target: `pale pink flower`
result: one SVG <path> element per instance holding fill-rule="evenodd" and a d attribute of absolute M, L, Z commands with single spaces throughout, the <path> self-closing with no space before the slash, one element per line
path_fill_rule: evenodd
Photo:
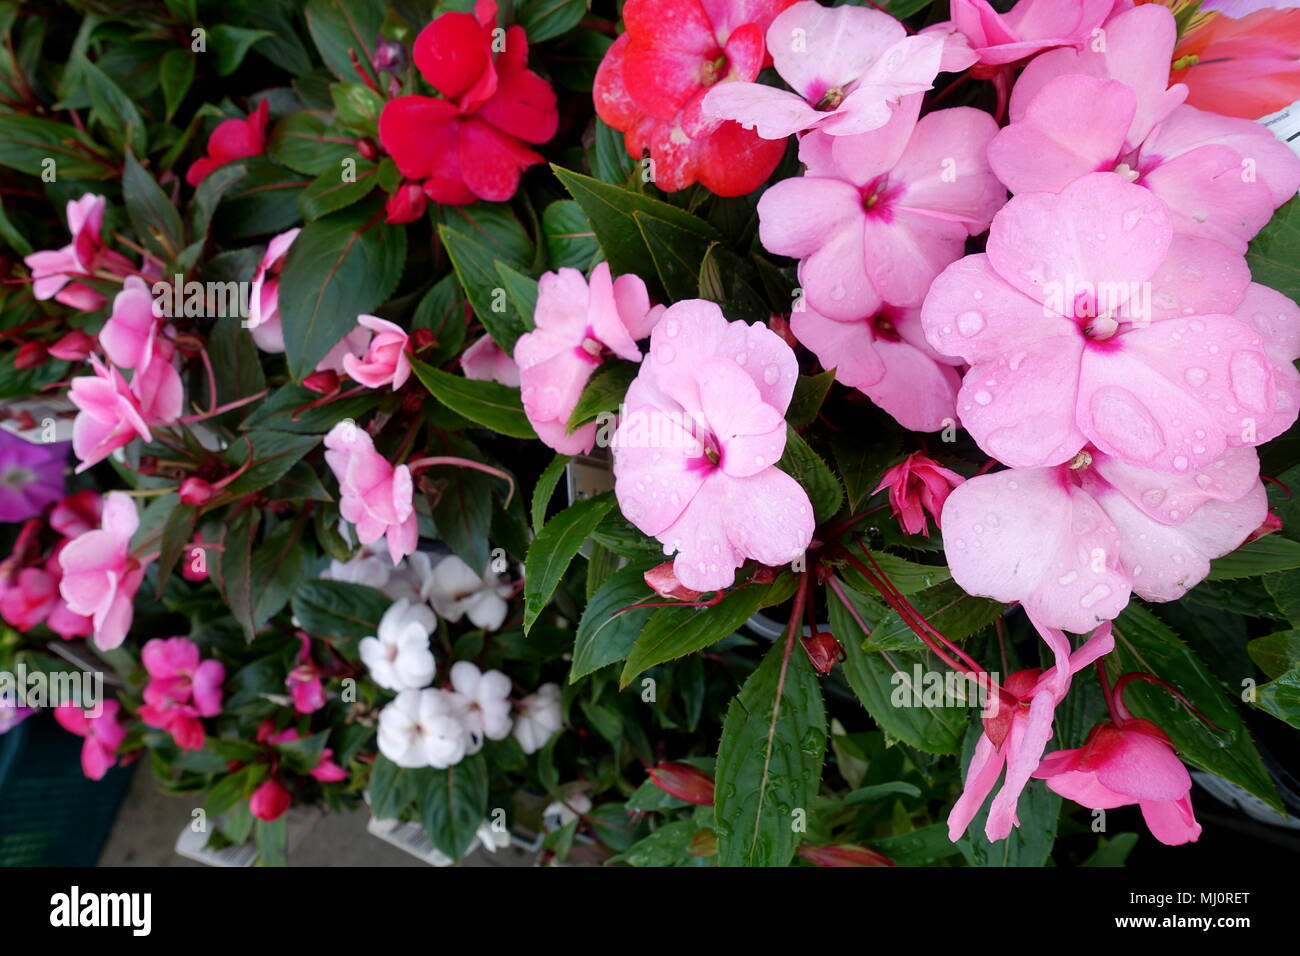
<path fill-rule="evenodd" d="M 161 331 L 162 319 L 154 312 L 154 299 L 148 285 L 138 275 L 125 278 L 122 291 L 115 296 L 111 314 L 99 334 L 99 342 L 110 362 L 119 368 L 136 369 L 139 373 L 148 368 L 154 357 Z"/>
<path fill-rule="evenodd" d="M 351 422 L 344 421 L 336 425 L 325 437 L 326 459 L 339 482 L 341 497 L 339 505 L 341 517 L 355 525 L 359 541 L 366 546 L 385 536 L 390 557 L 394 565 L 415 550 L 418 538 L 417 520 L 413 504 L 413 482 L 407 465 L 394 467 L 376 451 L 370 435 Z"/>
<path fill-rule="evenodd" d="M 100 780 L 115 764 L 118 750 L 127 735 L 127 731 L 120 718 L 121 706 L 117 700 L 102 701 L 100 717 L 92 717 L 80 707 L 68 704 L 58 706 L 54 713 L 55 719 L 66 730 L 84 738 L 81 756 L 81 765 L 85 776 L 92 780 Z"/>
<path fill-rule="evenodd" d="M 1300 375 L 1270 357 L 1257 330 L 1229 316 L 1244 298 L 1250 275 L 1243 259 L 1213 240 L 1175 236 L 1162 200 L 1112 173 L 1092 173 L 1070 184 L 1060 194 L 1032 193 L 1014 197 L 994 219 L 985 253 L 954 262 L 934 283 L 922 309 L 922 322 L 933 347 L 971 363 L 957 401 L 962 423 L 985 452 L 1015 469 L 1069 462 L 1087 441 L 1113 456 L 1163 471 L 1193 473 L 1219 458 L 1227 447 L 1261 444 L 1284 431 L 1295 420 L 1300 401 Z"/>
<path fill-rule="evenodd" d="M 1177 600 L 1208 574 L 1211 560 L 1235 549 L 1265 520 L 1268 499 L 1258 478 L 1258 457 L 1252 449 L 1233 449 L 1200 469 L 1176 474 L 1136 467 L 1094 449 L 1082 454 L 1077 465 L 1011 470 L 971 478 L 950 493 L 942 513 L 946 555 L 954 580 L 969 593 L 1021 604 L 1042 623 L 1081 634 L 1121 613 L 1133 593 L 1154 602 Z"/>
<path fill-rule="evenodd" d="M 278 289 L 280 273 L 291 246 L 300 232 L 300 228 L 294 228 L 278 235 L 271 239 L 251 282 L 249 310 L 247 325 L 258 348 L 269 353 L 281 353 L 285 351 L 283 334 L 278 307 Z"/>
<path fill-rule="evenodd" d="M 539 292 L 534 317 L 536 329 L 518 338 L 513 357 L 519 368 L 522 401 L 526 415 L 543 442 L 562 454 L 588 453 L 593 446 L 597 429 L 594 422 L 569 433 L 566 425 L 592 373 L 611 354 L 636 363 L 642 358 L 635 341 L 649 334 L 661 310 L 651 308 L 645 284 L 638 276 L 628 274 L 612 280 L 608 264 L 603 262 L 594 267 L 589 284 L 577 269 L 567 268 L 544 274 L 539 281 Z"/>
<path fill-rule="evenodd" d="M 498 346 L 490 336 L 485 335 L 464 351 L 460 359 L 461 368 L 466 378 L 477 380 L 490 380 L 512 387 L 519 387 L 521 383 L 519 368 L 512 357 Z"/>
<path fill-rule="evenodd" d="M 119 646 L 125 638 L 132 621 L 134 595 L 139 588 L 149 561 L 142 562 L 131 555 L 130 544 L 139 522 L 135 504 L 127 494 L 114 491 L 104 497 L 102 528 L 89 531 L 68 542 L 58 556 L 63 575 L 59 584 L 61 594 L 72 612 L 93 617 L 95 643 L 101 650 L 110 650 Z"/>
<path fill-rule="evenodd" d="M 955 367 L 961 360 L 939 355 L 927 342 L 920 320 L 920 309 L 883 306 L 873 315 L 852 320 L 832 319 L 806 307 L 791 314 L 790 327 L 800 342 L 817 356 L 823 368 L 835 369 L 837 382 L 858 389 L 910 431 L 938 431 L 956 420 L 955 400 L 962 381 Z"/>
<path fill-rule="evenodd" d="M 349 377 L 368 388 L 379 388 L 390 386 L 395 391 L 405 384 L 412 370 L 407 352 L 408 346 L 408 334 L 398 325 L 371 315 L 362 315 L 358 317 L 358 326 L 373 333 L 368 339 L 361 357 L 349 354 L 342 357 L 343 369 Z"/>
<path fill-rule="evenodd" d="M 40 300 L 53 299 L 79 311 L 95 311 L 106 302 L 102 295 L 76 279 L 90 275 L 101 268 L 119 275 L 135 272 L 131 263 L 118 253 L 105 248 L 101 234 L 106 201 L 104 197 L 88 193 L 67 204 L 67 219 L 73 242 L 59 250 L 34 252 L 23 259 L 33 274 L 33 295 Z"/>
<path fill-rule="evenodd" d="M 901 463 L 887 470 L 872 494 L 888 488 L 891 511 L 907 534 L 929 536 L 926 511 L 934 518 L 937 527 L 942 527 L 940 522 L 943 505 L 952 489 L 964 481 L 962 476 L 942 466 L 918 452 L 910 455 Z"/>
<path fill-rule="evenodd" d="M 104 365 L 93 353 L 90 360 L 94 375 L 73 378 L 67 397 L 80 409 L 73 426 L 73 450 L 81 462 L 75 471 L 80 472 L 105 459 L 114 451 L 128 444 L 137 437 L 151 442 L 152 437 L 139 400 L 118 370 Z"/>
<path fill-rule="evenodd" d="M 341 375 L 346 374 L 346 361 L 350 358 L 354 359 L 364 353 L 370 338 L 370 332 L 365 327 L 358 325 L 351 330 L 331 348 L 314 369 L 318 372 L 333 372 Z"/>
<path fill-rule="evenodd" d="M 962 836 L 1006 768 L 1004 784 L 991 803 L 985 827 L 988 840 L 1004 840 L 1019 823 L 1016 813 L 1019 796 L 1038 766 L 1044 750 L 1050 740 L 1055 709 L 1068 693 L 1073 676 L 1113 649 L 1114 641 L 1109 623 L 1097 628 L 1090 638 L 1072 653 L 1069 639 L 1062 631 L 1041 625 L 1030 612 L 1030 620 L 1053 652 L 1056 665 L 1041 673 L 1036 669 L 1015 672 L 1001 686 L 1006 695 L 989 701 L 983 717 L 983 729 L 966 772 L 964 791 L 950 812 L 947 822 L 950 840 L 955 842 Z"/>
<path fill-rule="evenodd" d="M 1020 0 L 1005 14 L 998 13 L 987 0 L 951 0 L 950 11 L 953 26 L 965 35 L 982 64 L 997 66 L 1012 63 L 1051 47 L 1066 46 L 1080 47 L 1094 39 L 1094 34 L 1111 12 L 1116 0 Z"/>
<path fill-rule="evenodd" d="M 737 570 L 748 557 L 768 566 L 781 566 L 800 556 L 810 543 L 815 520 L 808 496 L 799 483 L 775 466 L 785 448 L 787 427 L 784 418 L 798 374 L 794 351 L 775 333 L 758 323 L 727 322 L 717 304 L 689 299 L 669 307 L 652 334 L 649 354 L 627 393 L 624 412 L 613 440 L 615 491 L 622 512 L 637 528 L 663 542 L 666 555 L 675 553 L 674 570 L 681 585 L 696 591 L 715 591 L 732 585 Z"/>
<path fill-rule="evenodd" d="M 929 90 L 940 68 L 945 45 L 942 35 L 910 35 L 898 20 L 884 12 L 856 6 L 824 7 L 812 0 L 802 0 L 778 14 L 767 31 L 767 48 L 780 75 L 795 93 L 755 82 L 721 82 L 709 89 L 701 105 L 705 117 L 736 121 L 767 139 L 781 139 L 798 132 L 816 128 L 832 135 L 853 135 L 877 129 L 887 122 L 904 96 Z"/>
<path fill-rule="evenodd" d="M 826 318 L 852 320 L 876 314 L 883 305 L 919 306 L 936 274 L 963 254 L 966 238 L 984 231 L 1006 195 L 985 161 L 985 148 L 998 129 L 991 115 L 971 108 L 942 109 L 916 121 L 921 97 L 907 97 L 882 129 L 858 136 L 830 136 L 814 130 L 801 140 L 800 157 L 808 167 L 804 176 L 785 179 L 765 191 L 758 204 L 761 243 L 771 252 L 800 259 L 798 275 L 806 304 Z"/>

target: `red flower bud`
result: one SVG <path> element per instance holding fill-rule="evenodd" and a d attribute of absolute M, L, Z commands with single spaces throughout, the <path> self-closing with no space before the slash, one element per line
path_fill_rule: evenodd
<path fill-rule="evenodd" d="M 688 764 L 676 762 L 665 762 L 649 769 L 648 773 L 654 784 L 663 791 L 688 803 L 703 806 L 713 805 L 715 787 L 713 778 L 708 774 Z"/>
<path fill-rule="evenodd" d="M 1263 523 L 1246 538 L 1243 544 L 1249 543 L 1277 531 L 1282 530 L 1283 524 L 1279 516 L 1269 511 Z"/>
<path fill-rule="evenodd" d="M 431 330 L 422 328 L 411 331 L 409 340 L 414 351 L 419 351 L 436 344 L 437 340 L 435 336 Z"/>
<path fill-rule="evenodd" d="M 801 642 L 804 649 L 813 665 L 820 674 L 825 675 L 830 673 L 836 663 L 844 659 L 844 651 L 833 635 L 827 632 L 821 632 L 813 635 L 801 637 Z"/>
<path fill-rule="evenodd" d="M 386 223 L 393 225 L 408 223 L 420 218 L 426 209 L 428 200 L 421 184 L 414 182 L 406 182 L 401 185 L 396 192 L 389 197 L 386 206 Z"/>
<path fill-rule="evenodd" d="M 44 343 L 36 341 L 30 341 L 25 343 L 19 348 L 13 360 L 13 368 L 18 369 L 27 369 L 36 367 L 45 363 L 48 358 L 48 350 Z"/>
<path fill-rule="evenodd" d="M 774 314 L 769 317 L 769 327 L 781 337 L 792 349 L 799 343 L 793 332 L 789 321 L 786 317 Z"/>
<path fill-rule="evenodd" d="M 896 864 L 889 858 L 871 849 L 852 844 L 845 844 L 816 846 L 809 844 L 801 844 L 795 853 L 801 858 L 819 867 L 892 867 Z"/>
<path fill-rule="evenodd" d="M 205 504 L 215 497 L 216 491 L 209 482 L 197 477 L 191 477 L 182 482 L 179 488 L 179 497 L 182 504 L 197 506 Z"/>
<path fill-rule="evenodd" d="M 750 584 L 770 584 L 776 580 L 778 573 L 777 569 L 765 566 L 758 566 L 748 580 Z"/>
<path fill-rule="evenodd" d="M 91 336 L 79 330 L 75 330 L 65 335 L 47 349 L 49 354 L 58 359 L 68 361 L 84 361 L 96 345 L 96 340 Z"/>
<path fill-rule="evenodd" d="M 330 370 L 316 372 L 306 377 L 303 381 L 303 386 L 311 391 L 324 395 L 331 394 L 339 388 L 339 377 L 336 371 Z"/>
<path fill-rule="evenodd" d="M 698 601 L 702 593 L 683 586 L 675 574 L 672 561 L 668 561 L 645 572 L 644 579 L 647 585 L 657 594 L 662 597 L 688 602 Z"/>
<path fill-rule="evenodd" d="M 277 780 L 273 778 L 263 783 L 252 795 L 249 800 L 250 811 L 255 818 L 268 822 L 272 822 L 279 818 L 290 807 L 291 797 L 287 789 Z"/>
<path fill-rule="evenodd" d="M 367 137 L 356 140 L 354 144 L 360 155 L 365 159 L 372 162 L 376 161 L 379 157 L 379 151 L 378 146 L 373 139 Z"/>

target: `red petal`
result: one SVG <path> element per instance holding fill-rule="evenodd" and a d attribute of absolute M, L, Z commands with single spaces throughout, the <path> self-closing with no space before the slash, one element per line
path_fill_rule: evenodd
<path fill-rule="evenodd" d="M 702 56 L 720 47 L 713 24 L 699 0 L 627 0 L 623 12 L 627 33 L 649 46 L 695 53 Z"/>
<path fill-rule="evenodd" d="M 219 124 L 213 132 L 208 143 L 208 152 L 213 159 L 222 164 L 238 159 L 261 154 L 265 147 L 265 133 L 249 120 L 237 119 L 229 119 Z"/>
<path fill-rule="evenodd" d="M 730 70 L 729 77 L 750 82 L 754 81 L 763 67 L 766 50 L 763 31 L 756 23 L 747 23 L 738 28 L 728 39 L 724 49 Z"/>
<path fill-rule="evenodd" d="M 697 162 L 697 175 L 699 182 L 716 194 L 722 196 L 741 196 L 754 191 L 766 181 L 780 162 L 786 147 L 786 140 L 764 140 L 753 131 L 745 129 L 735 122 L 727 121 L 702 142 Z"/>
<path fill-rule="evenodd" d="M 502 131 L 532 143 L 544 143 L 555 134 L 558 124 L 558 116 L 556 96 L 550 84 L 533 72 L 525 70 L 509 75 L 502 75 L 496 95 L 481 108 L 478 115 Z"/>
<path fill-rule="evenodd" d="M 385 149 L 393 158 L 403 176 L 409 179 L 423 179 L 433 174 L 442 162 L 443 154 L 452 150 L 454 139 L 454 122 L 457 117 L 455 107 L 448 101 L 413 95 L 398 98 L 386 104 L 380 116 L 379 125 L 380 140 Z"/>
<path fill-rule="evenodd" d="M 521 171 L 528 166 L 541 161 L 542 157 L 513 137 L 501 132 L 488 123 L 478 119 L 470 119 L 462 124 L 459 136 L 459 157 L 461 170 L 466 186 L 481 199 L 489 201 L 505 201 L 512 197 L 517 189 Z"/>
<path fill-rule="evenodd" d="M 674 49 L 642 39 L 634 33 L 623 55 L 623 76 L 628 91 L 636 105 L 644 112 L 663 120 L 671 120 L 702 87 L 701 79 L 702 71 L 707 61 L 707 54 Z"/>
<path fill-rule="evenodd" d="M 469 90 L 480 78 L 490 63 L 488 48 L 484 42 L 484 30 L 472 15 L 453 11 L 440 16 L 422 30 L 414 43 L 413 52 L 415 62 L 423 78 L 446 97 L 455 98 Z"/>
<path fill-rule="evenodd" d="M 642 115 L 631 99 L 624 82 L 623 71 L 623 55 L 630 40 L 629 34 L 624 33 L 618 37 L 607 51 L 597 70 L 593 88 L 593 98 L 596 111 L 601 120 L 614 129 L 627 131 L 633 128 Z"/>

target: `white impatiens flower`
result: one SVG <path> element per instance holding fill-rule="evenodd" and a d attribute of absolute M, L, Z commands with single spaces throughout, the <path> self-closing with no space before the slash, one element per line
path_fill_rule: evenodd
<path fill-rule="evenodd" d="M 547 683 L 538 688 L 536 692 L 526 697 L 519 703 L 512 732 L 525 753 L 530 755 L 541 749 L 555 732 L 562 727 L 561 690 L 555 683 Z"/>
<path fill-rule="evenodd" d="M 329 567 L 320 577 L 326 579 L 368 586 L 381 591 L 392 601 L 405 599 L 413 603 L 422 603 L 426 600 L 424 596 L 433 567 L 430 555 L 417 551 L 405 557 L 397 566 L 393 565 L 390 557 L 385 553 L 381 555 L 368 548 L 363 548 L 346 562 L 332 560 Z"/>
<path fill-rule="evenodd" d="M 508 677 L 500 671 L 490 670 L 484 673 L 472 662 L 459 661 L 452 665 L 449 676 L 453 689 L 449 694 L 456 714 L 469 736 L 469 753 L 476 753 L 482 748 L 484 739 L 500 740 L 509 735 L 512 726 L 510 701 L 511 683 Z"/>
<path fill-rule="evenodd" d="M 508 612 L 507 600 L 513 589 L 509 583 L 502 582 L 498 574 L 488 568 L 481 577 L 457 555 L 449 555 L 435 566 L 429 578 L 424 595 L 441 617 L 453 624 L 467 615 L 474 626 L 490 631 L 500 628 Z"/>
<path fill-rule="evenodd" d="M 332 559 L 327 570 L 321 574 L 321 578 L 367 586 L 383 591 L 387 585 L 394 570 L 391 560 L 386 557 L 382 559 L 368 548 L 364 548 L 345 562 Z"/>
<path fill-rule="evenodd" d="M 469 741 L 467 732 L 455 713 L 450 693 L 435 689 L 403 691 L 380 712 L 378 731 L 378 746 L 381 753 L 398 766 L 411 769 L 427 767 L 445 769 L 458 763 L 466 754 Z"/>
<path fill-rule="evenodd" d="M 567 795 L 563 801 L 557 801 L 548 805 L 543 812 L 543 826 L 548 833 L 558 830 L 577 820 L 580 815 L 588 813 L 592 807 L 592 802 L 589 796 L 584 792 L 574 792 Z"/>
<path fill-rule="evenodd" d="M 363 638 L 359 645 L 359 652 L 373 679 L 379 686 L 394 691 L 417 690 L 428 686 L 433 681 L 436 665 L 429 643 L 430 635 L 436 626 L 436 618 L 427 605 L 400 600 L 389 607 L 379 623 L 377 636 Z"/>

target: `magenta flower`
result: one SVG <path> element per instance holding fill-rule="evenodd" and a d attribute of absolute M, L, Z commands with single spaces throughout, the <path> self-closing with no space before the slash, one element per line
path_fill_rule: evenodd
<path fill-rule="evenodd" d="M 114 451 L 128 444 L 137 437 L 151 442 L 152 437 L 139 400 L 118 370 L 104 365 L 93 353 L 89 358 L 95 375 L 73 378 L 67 397 L 80 409 L 73 426 L 73 452 L 81 462 L 76 469 L 78 473 L 105 459 Z"/>
<path fill-rule="evenodd" d="M 802 0 L 777 15 L 766 32 L 766 44 L 777 71 L 795 93 L 754 82 L 721 82 L 707 90 L 701 106 L 704 115 L 716 120 L 733 120 L 771 141 L 814 128 L 833 135 L 853 135 L 877 129 L 888 121 L 904 96 L 929 90 L 940 68 L 945 39 L 933 34 L 910 36 L 899 21 L 885 12 L 853 6 L 824 7 L 812 0 Z"/>
<path fill-rule="evenodd" d="M 86 711 L 73 705 L 59 705 L 54 712 L 55 718 L 64 729 L 84 738 L 81 759 L 83 772 L 90 780 L 100 780 L 115 763 L 118 750 L 128 733 L 120 718 L 120 704 L 115 700 L 107 700 L 102 703 L 102 714 L 98 717 L 91 717 Z"/>
<path fill-rule="evenodd" d="M 1256 123 L 1180 105 L 1188 92 L 1182 84 L 1166 89 L 1176 30 L 1173 15 L 1163 7 L 1148 4 L 1123 13 L 1106 26 L 1106 52 L 1052 51 L 1032 62 L 1014 90 L 1010 125 L 989 144 L 988 160 L 997 176 L 1012 192 L 1059 191 L 1076 178 L 1098 170 L 1112 171 L 1151 190 L 1165 202 L 1176 232 L 1213 239 L 1240 252 L 1283 202 L 1295 195 L 1300 183 L 1300 159 L 1265 127 Z M 1061 116 L 1070 116 L 1068 135 L 1062 133 Z"/>
<path fill-rule="evenodd" d="M 150 559 L 143 562 L 131 556 L 130 543 L 139 523 L 135 504 L 129 496 L 120 492 L 110 492 L 104 498 L 102 528 L 86 532 L 70 541 L 58 555 L 63 574 L 59 584 L 60 592 L 72 612 L 93 617 L 95 643 L 100 649 L 110 650 L 119 646 L 125 638 L 132 621 L 134 596 L 140 585 Z"/>
<path fill-rule="evenodd" d="M 50 505 L 64 497 L 64 473 L 67 466 L 68 442 L 31 443 L 7 430 L 0 428 L 0 522 L 18 522 L 39 515 Z"/>
<path fill-rule="evenodd" d="M 418 539 L 417 519 L 413 505 L 413 485 L 410 472 L 406 465 L 393 466 L 376 451 L 370 435 L 349 420 L 336 425 L 325 437 L 326 459 L 339 482 L 341 497 L 339 506 L 341 517 L 355 525 L 359 542 L 369 546 L 384 536 L 393 565 L 415 550 Z"/>
<path fill-rule="evenodd" d="M 287 811 L 291 803 L 291 796 L 286 788 L 274 777 L 262 783 L 249 798 L 249 810 L 254 817 L 265 822 L 272 822 L 278 819 Z"/>
<path fill-rule="evenodd" d="M 1030 620 L 1054 653 L 1055 665 L 1040 674 L 1037 669 L 1023 670 L 1010 675 L 1001 687 L 1002 695 L 990 701 L 984 712 L 983 731 L 967 769 L 964 790 L 950 812 L 947 822 L 950 840 L 955 842 L 962 836 L 1006 768 L 1004 784 L 990 805 L 985 831 L 988 840 L 1004 840 L 1019 822 L 1015 813 L 1020 795 L 1038 766 L 1044 750 L 1051 737 L 1055 709 L 1068 693 L 1073 676 L 1115 647 L 1109 622 L 1099 628 L 1072 654 L 1069 641 L 1062 631 L 1043 626 L 1030 612 Z"/>
<path fill-rule="evenodd" d="M 358 317 L 358 326 L 373 333 L 363 347 L 363 354 L 359 357 L 349 353 L 342 357 L 343 369 L 349 377 L 368 388 L 379 388 L 390 386 L 395 391 L 404 385 L 412 370 L 408 356 L 408 335 L 399 325 L 370 315 L 362 315 Z"/>
<path fill-rule="evenodd" d="M 61 543 L 43 567 L 32 566 L 19 569 L 15 572 L 0 572 L 0 615 L 10 626 L 24 632 L 42 623 L 65 640 L 90 635 L 93 631 L 93 623 L 89 617 L 72 612 L 60 594 L 59 587 L 62 571 L 57 559 L 65 544 Z"/>
<path fill-rule="evenodd" d="M 727 321 L 715 303 L 691 299 L 669 307 L 652 334 L 649 354 L 628 392 L 613 444 L 615 491 L 621 511 L 637 528 L 663 542 L 666 555 L 675 553 L 674 570 L 681 585 L 696 591 L 715 591 L 732 585 L 736 571 L 748 557 L 768 566 L 781 566 L 800 556 L 810 543 L 815 520 L 808 496 L 799 483 L 775 466 L 786 446 L 785 415 L 797 377 L 797 361 L 791 348 L 767 327 Z"/>
<path fill-rule="evenodd" d="M 565 268 L 542 275 L 534 318 L 536 329 L 518 338 L 513 357 L 519 368 L 521 395 L 526 415 L 543 442 L 562 454 L 589 453 L 595 441 L 596 426 L 593 422 L 569 433 L 566 426 L 580 395 L 595 369 L 611 354 L 636 363 L 642 358 L 635 341 L 649 335 L 662 309 L 651 309 L 645 283 L 637 276 L 628 274 L 612 281 L 608 263 L 601 262 L 592 271 L 589 285 L 577 269 Z"/>
<path fill-rule="evenodd" d="M 951 0 L 950 9 L 953 26 L 965 35 L 982 64 L 997 66 L 1012 63 L 1051 47 L 1066 46 L 1080 47 L 1094 38 L 1094 33 L 1111 13 L 1116 0 L 1020 0 L 1005 14 L 998 13 L 987 0 Z"/>
<path fill-rule="evenodd" d="M 1243 259 L 1215 241 L 1174 235 L 1162 200 L 1112 173 L 1094 173 L 1076 180 L 1059 194 L 1035 193 L 1014 197 L 994 219 L 985 254 L 968 257 L 950 266 L 935 282 L 922 309 L 922 322 L 933 347 L 971 363 L 957 401 L 962 423 L 985 452 L 1016 469 L 1069 462 L 1087 441 L 1116 458 L 1163 471 L 1193 473 L 1219 458 L 1227 447 L 1262 444 L 1291 426 L 1300 405 L 1300 379 L 1292 368 L 1272 359 L 1256 329 L 1229 316 L 1244 297 L 1250 276 Z"/>
<path fill-rule="evenodd" d="M 964 481 L 962 476 L 941 466 L 918 451 L 910 455 L 901 463 L 888 469 L 873 494 L 888 488 L 891 511 L 907 534 L 929 536 L 926 511 L 934 518 L 936 527 L 941 527 L 941 512 L 950 492 Z"/>
<path fill-rule="evenodd" d="M 76 537 L 99 526 L 102 518 L 103 499 L 97 491 L 83 490 L 63 498 L 51 511 L 47 521 L 52 529 L 66 537 Z"/>
<path fill-rule="evenodd" d="M 53 299 L 72 308 L 87 312 L 100 308 L 106 302 L 103 296 L 77 279 L 92 275 L 101 268 L 118 275 L 126 275 L 135 271 L 130 262 L 119 254 L 105 247 L 101 235 L 106 201 L 104 197 L 88 193 L 67 205 L 67 219 L 73 242 L 59 250 L 35 252 L 25 257 L 24 261 L 31 271 L 33 279 L 33 293 L 38 300 Z"/>
<path fill-rule="evenodd" d="M 1133 592 L 1150 601 L 1175 601 L 1207 575 L 1210 560 L 1236 549 L 1266 519 L 1267 501 L 1253 449 L 1233 449 L 1202 469 L 1176 474 L 1140 468 L 1093 449 L 1080 455 L 1076 465 L 1014 470 L 972 478 L 951 492 L 942 512 L 947 561 L 955 581 L 966 591 L 1008 603 L 1017 601 L 1046 625 L 1082 634 L 1121 613 Z"/>
<path fill-rule="evenodd" d="M 956 397 L 962 381 L 955 367 L 961 360 L 939 355 L 928 343 L 921 325 L 919 309 L 883 306 L 873 315 L 852 320 L 831 319 L 807 307 L 791 314 L 790 327 L 800 342 L 817 356 L 823 368 L 836 370 L 836 381 L 859 390 L 908 429 L 916 431 L 937 431 L 956 420 Z"/>
<path fill-rule="evenodd" d="M 290 691 L 296 711 L 301 714 L 309 714 L 321 709 L 326 703 L 320 668 L 316 666 L 311 657 L 311 639 L 305 634 L 299 631 L 300 647 L 296 665 L 290 672 L 285 682 Z"/>
<path fill-rule="evenodd" d="M 490 380 L 512 387 L 519 387 L 521 383 L 519 368 L 512 357 L 498 346 L 491 337 L 485 335 L 464 351 L 460 359 L 462 371 L 466 378 L 477 380 Z"/>
<path fill-rule="evenodd" d="M 299 227 L 274 236 L 270 241 L 251 282 L 249 312 L 246 323 L 258 348 L 267 353 L 283 353 L 285 349 L 283 334 L 278 308 L 278 293 L 279 277 L 290 248 L 300 232 Z"/>
<path fill-rule="evenodd" d="M 140 659 L 151 678 L 143 693 L 145 704 L 138 709 L 139 718 L 148 725 L 168 732 L 182 750 L 202 750 L 205 739 L 205 731 L 199 718 L 216 716 L 221 713 L 222 694 L 221 687 L 225 677 L 225 667 L 219 662 L 212 659 L 201 661 L 198 645 L 184 636 L 164 639 L 154 638 L 144 645 Z"/>
<path fill-rule="evenodd" d="M 855 320 L 876 314 L 884 306 L 919 306 L 936 274 L 962 255 L 967 237 L 984 231 L 1006 195 L 989 168 L 983 154 L 998 128 L 989 114 L 968 108 L 941 110 L 916 121 L 921 96 L 907 97 L 882 129 L 856 137 L 832 136 L 814 130 L 801 140 L 800 157 L 808 167 L 804 176 L 783 180 L 765 191 L 758 204 L 761 243 L 771 252 L 800 259 L 798 276 L 808 306 L 830 319 Z"/>

